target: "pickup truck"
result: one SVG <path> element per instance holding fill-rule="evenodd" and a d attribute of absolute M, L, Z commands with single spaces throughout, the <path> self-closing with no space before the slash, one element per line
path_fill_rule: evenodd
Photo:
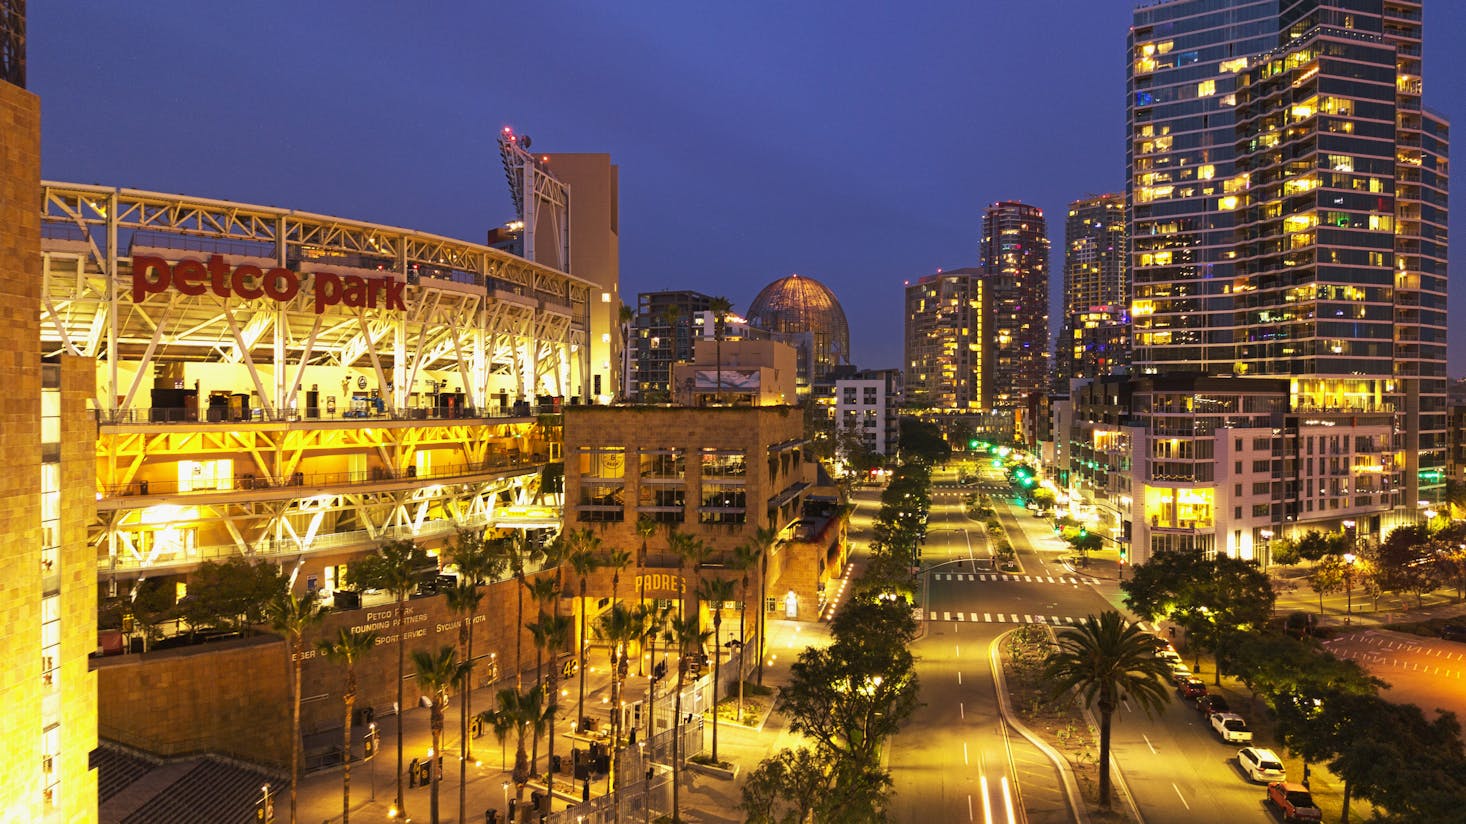
<path fill-rule="evenodd" d="M 1246 744 L 1251 743 L 1253 736 L 1244 719 L 1235 713 L 1219 712 L 1210 714 L 1210 724 L 1225 742 Z"/>
<path fill-rule="evenodd" d="M 1279 809 L 1285 821 L 1292 822 L 1322 822 L 1322 812 L 1314 803 L 1308 789 L 1299 784 L 1280 782 L 1273 782 L 1268 785 L 1268 801 Z"/>

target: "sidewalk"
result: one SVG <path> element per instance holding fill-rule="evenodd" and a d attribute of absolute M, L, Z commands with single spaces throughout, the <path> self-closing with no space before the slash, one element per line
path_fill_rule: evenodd
<path fill-rule="evenodd" d="M 760 727 L 747 729 L 723 720 L 719 725 L 719 758 L 734 765 L 738 779 L 732 781 L 687 769 L 683 772 L 681 794 L 682 818 L 689 822 L 741 822 L 743 817 L 736 808 L 742 777 L 779 748 L 793 745 L 782 718 L 767 711 Z M 376 722 L 381 741 L 373 762 L 360 762 L 363 728 L 352 728 L 354 756 L 351 773 L 351 814 L 353 821 L 385 821 L 395 794 L 396 718 L 378 715 Z M 469 764 L 464 822 L 484 822 L 486 808 L 498 809 L 503 822 L 507 799 L 515 798 L 511 775 L 516 750 L 512 736 L 502 747 L 489 729 L 471 745 L 478 764 Z M 828 642 L 826 624 L 769 619 L 766 623 L 764 686 L 774 688 L 774 695 L 762 699 L 767 707 L 788 678 L 788 667 L 805 647 Z M 301 777 L 298 820 L 304 824 L 334 824 L 342 819 L 342 768 L 338 766 Z M 439 788 L 440 822 L 458 824 L 459 767 L 459 705 L 455 696 L 445 716 L 443 778 Z M 414 759 L 426 759 L 431 743 L 429 710 L 410 707 L 403 717 L 404 767 Z M 611 688 L 605 649 L 593 647 L 586 660 L 591 671 L 586 689 L 586 714 L 601 716 Z M 568 759 L 572 741 L 568 736 L 578 694 L 578 682 L 572 678 L 559 684 L 566 692 L 556 730 L 556 754 Z M 430 789 L 403 784 L 404 803 L 412 821 L 429 821 Z M 554 811 L 577 806 L 584 788 L 565 774 L 556 774 Z M 628 704 L 644 697 L 649 681 L 633 672 L 622 687 Z M 492 708 L 498 685 L 473 691 L 473 713 Z M 540 771 L 547 770 L 547 740 L 540 740 Z M 704 753 L 711 753 L 711 723 L 704 726 Z M 591 784 L 593 797 L 606 793 L 605 779 Z M 277 821 L 289 808 L 277 806 Z"/>

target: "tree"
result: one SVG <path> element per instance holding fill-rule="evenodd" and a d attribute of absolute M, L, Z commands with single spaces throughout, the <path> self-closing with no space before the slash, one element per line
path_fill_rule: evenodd
<path fill-rule="evenodd" d="M 805 649 L 791 666 L 789 686 L 782 688 L 779 696 L 790 719 L 790 729 L 812 739 L 821 751 L 846 764 L 877 765 L 880 744 L 898 729 L 918 706 L 919 685 L 914 670 L 914 660 L 903 644 L 876 637 L 885 634 L 886 627 L 871 625 L 863 633 L 838 637 L 829 647 Z M 896 604 L 909 615 L 911 610 Z"/>
<path fill-rule="evenodd" d="M 342 755 L 343 761 L 343 809 L 342 824 L 349 824 L 351 751 L 354 706 L 357 694 L 356 664 L 375 648 L 379 635 L 376 631 L 353 632 L 342 626 L 335 640 L 320 640 L 316 648 L 327 660 L 345 667 L 346 677 L 343 693 L 344 715 Z"/>
<path fill-rule="evenodd" d="M 700 581 L 698 595 L 700 600 L 712 603 L 713 619 L 713 646 L 714 677 L 712 686 L 713 692 L 711 701 L 712 709 L 712 757 L 715 762 L 719 762 L 718 751 L 718 690 L 720 683 L 720 668 L 722 655 L 721 636 L 722 611 L 725 602 L 732 599 L 734 590 L 734 582 L 728 579 L 714 578 Z"/>
<path fill-rule="evenodd" d="M 745 627 L 745 618 L 747 613 L 749 576 L 752 569 L 757 566 L 761 557 L 761 549 L 753 543 L 749 542 L 735 547 L 730 568 L 740 574 L 739 598 L 740 604 L 738 635 L 738 692 L 737 719 L 741 724 L 743 719 L 744 685 L 745 674 L 744 653 L 747 637 Z"/>
<path fill-rule="evenodd" d="M 1412 525 L 1398 528 L 1392 531 L 1374 554 L 1380 585 L 1383 589 L 1401 594 L 1410 593 L 1416 596 L 1418 606 L 1423 605 L 1423 594 L 1433 590 L 1439 585 L 1433 560 L 1437 547 L 1432 541 L 1426 525 Z"/>
<path fill-rule="evenodd" d="M 403 760 L 404 746 L 402 726 L 403 708 L 403 682 L 405 674 L 404 616 L 406 598 L 416 589 L 420 572 L 430 569 L 436 569 L 436 565 L 413 540 L 390 540 L 380 545 L 376 551 L 348 567 L 348 579 L 354 588 L 384 590 L 393 594 L 395 601 L 395 614 L 394 623 L 398 656 L 396 686 L 396 744 L 397 754 L 396 795 L 392 809 L 401 817 L 407 818 L 403 788 Z"/>
<path fill-rule="evenodd" d="M 516 629 L 523 624 L 523 595 L 528 586 L 526 571 L 527 567 L 544 557 L 544 550 L 533 542 L 525 531 L 516 531 L 508 542 L 500 545 L 507 565 L 520 586 L 516 588 L 517 592 L 515 647 L 515 666 L 516 690 L 522 690 L 522 634 Z"/>
<path fill-rule="evenodd" d="M 724 339 L 727 316 L 731 312 L 732 304 L 725 296 L 715 296 L 709 300 L 709 310 L 714 314 L 714 328 L 717 394 L 721 396 L 722 383 L 721 378 L 722 367 L 721 354 L 721 344 Z"/>
<path fill-rule="evenodd" d="M 1396 816 L 1408 821 L 1461 821 L 1461 800 L 1466 797 L 1466 756 L 1460 736 L 1461 728 L 1454 713 L 1444 712 L 1428 723 L 1419 707 L 1392 703 L 1374 694 L 1339 695 L 1327 704 L 1323 713 L 1333 754 L 1328 766 L 1344 781 L 1343 822 L 1348 821 L 1351 796 L 1358 795 L 1390 810 Z"/>
<path fill-rule="evenodd" d="M 901 446 L 901 454 L 908 460 L 931 466 L 947 461 L 952 449 L 942 434 L 939 426 L 910 416 L 902 416 L 899 420 L 899 442 Z"/>
<path fill-rule="evenodd" d="M 668 535 L 669 546 L 678 558 L 679 576 L 684 582 L 684 590 L 679 599 L 679 607 L 686 601 L 686 590 L 691 590 L 694 596 L 693 618 L 698 618 L 700 614 L 700 604 L 696 597 L 697 589 L 696 583 L 691 587 L 686 586 L 682 570 L 686 566 L 691 565 L 696 581 L 701 581 L 701 566 L 710 556 L 712 552 L 711 546 L 699 538 L 687 533 L 673 532 Z"/>
<path fill-rule="evenodd" d="M 128 608 L 140 630 L 143 643 L 143 651 L 147 652 L 160 633 L 158 627 L 176 614 L 175 588 L 172 584 L 161 579 L 140 579 L 131 591 L 131 598 Z"/>
<path fill-rule="evenodd" d="M 1338 591 L 1343 588 L 1347 567 L 1345 560 L 1340 555 L 1325 555 L 1316 561 L 1308 576 L 1309 586 L 1319 595 L 1319 614 L 1322 615 L 1324 611 L 1323 599 L 1325 594 L 1330 594 Z"/>
<path fill-rule="evenodd" d="M 1048 510 L 1053 508 L 1057 502 L 1057 497 L 1053 491 L 1045 487 L 1039 487 L 1034 489 L 1031 497 L 1034 503 L 1038 506 L 1040 510 Z"/>
<path fill-rule="evenodd" d="M 413 651 L 413 660 L 418 688 L 430 701 L 430 726 L 432 745 L 429 761 L 430 789 L 430 821 L 434 824 L 439 822 L 439 786 L 441 781 L 442 735 L 444 727 L 444 709 L 447 705 L 450 687 L 463 687 L 468 673 L 466 662 L 460 661 L 453 646 L 444 644 L 436 653 L 420 650 Z"/>
<path fill-rule="evenodd" d="M 290 819 L 292 824 L 297 821 L 297 801 L 301 744 L 300 728 L 301 676 L 303 656 L 305 651 L 303 637 L 307 629 L 320 622 L 328 611 L 318 603 L 315 591 L 299 596 L 287 591 L 278 594 L 264 610 L 273 629 L 282 634 L 286 642 L 287 663 L 291 672 L 292 723 L 291 728 L 290 797 Z"/>
<path fill-rule="evenodd" d="M 759 558 L 758 595 L 757 641 L 756 645 L 757 659 L 756 681 L 759 686 L 763 686 L 764 659 L 765 653 L 765 619 L 767 596 L 767 574 L 769 557 L 780 542 L 780 530 L 774 525 L 757 528 L 750 543 Z"/>
<path fill-rule="evenodd" d="M 802 824 L 810 820 L 821 824 L 849 824 L 853 822 L 888 822 L 886 796 L 891 784 L 888 773 L 876 767 L 867 766 L 853 770 L 840 765 L 832 765 L 812 749 L 802 748 L 796 751 L 785 749 L 760 763 L 744 783 L 740 808 L 746 812 L 748 824 Z"/>
<path fill-rule="evenodd" d="M 474 680 L 473 626 L 483 595 L 479 587 L 490 582 L 502 574 L 507 560 L 492 544 L 484 539 L 483 533 L 460 530 L 445 551 L 445 560 L 457 569 L 458 582 L 447 594 L 448 607 L 462 616 L 459 640 L 465 665 L 467 686 L 463 689 L 460 707 L 460 768 L 459 819 L 463 820 L 466 813 L 466 792 L 468 764 L 472 757 L 469 735 L 469 720 L 472 716 L 472 696 Z"/>
<path fill-rule="evenodd" d="M 663 637 L 669 645 L 675 645 L 678 652 L 676 693 L 674 701 L 673 750 L 673 805 L 672 824 L 680 824 L 680 776 L 682 769 L 681 736 L 680 727 L 682 720 L 682 697 L 689 665 L 689 656 L 695 653 L 700 654 L 710 633 L 701 630 L 698 616 L 673 618 Z"/>
<path fill-rule="evenodd" d="M 632 645 L 640 640 L 645 632 L 645 620 L 641 609 L 630 609 L 619 603 L 613 603 L 610 608 L 599 616 L 595 630 L 596 636 L 609 644 L 611 651 L 612 694 L 611 771 L 615 784 L 619 784 L 618 764 L 620 745 L 623 735 L 621 727 L 623 717 L 621 691 L 629 670 L 628 656 Z M 612 807 L 615 817 L 619 822 L 619 805 Z"/>
<path fill-rule="evenodd" d="M 274 564 L 252 562 L 237 555 L 223 562 L 204 561 L 190 578 L 189 595 L 179 603 L 179 615 L 189 623 L 191 631 L 206 627 L 228 630 L 247 630 L 250 625 L 264 622 L 266 606 L 287 587 L 287 581 Z"/>
<path fill-rule="evenodd" d="M 566 550 L 564 558 L 579 579 L 579 632 L 577 636 L 577 659 L 580 674 L 578 688 L 577 719 L 584 719 L 585 675 L 585 656 L 589 641 L 587 633 L 587 614 L 589 610 L 587 598 L 587 584 L 589 575 L 600 567 L 602 563 L 600 552 L 601 540 L 588 528 L 569 532 L 566 537 Z"/>
<path fill-rule="evenodd" d="M 524 787 L 532 775 L 525 743 L 528 736 L 536 737 L 543 732 L 548 721 L 544 690 L 540 685 L 523 692 L 513 689 L 501 689 L 496 696 L 498 709 L 481 712 L 479 717 L 493 729 L 498 741 L 502 744 L 512 735 L 516 744 L 516 756 L 511 777 L 516 789 L 516 801 L 522 800 Z"/>
<path fill-rule="evenodd" d="M 1267 575 L 1251 562 L 1222 555 L 1207 559 L 1200 550 L 1175 550 L 1156 554 L 1144 564 L 1136 566 L 1131 578 L 1121 583 L 1127 607 L 1147 620 L 1167 617 L 1186 628 L 1188 645 L 1194 643 L 1198 666 L 1201 649 L 1215 650 L 1224 631 L 1247 631 L 1263 627 L 1271 617 L 1276 596 Z"/>
<path fill-rule="evenodd" d="M 548 718 L 548 734 L 547 757 L 553 766 L 555 748 L 555 723 L 558 713 L 560 667 L 556 665 L 559 651 L 567 646 L 572 636 L 572 620 L 567 616 L 541 614 L 543 637 L 550 662 L 547 683 L 547 701 L 546 714 Z M 552 795 L 554 779 L 553 769 L 548 772 L 547 785 L 547 793 Z"/>
<path fill-rule="evenodd" d="M 1045 667 L 1045 677 L 1051 682 L 1051 695 L 1056 697 L 1069 690 L 1076 690 L 1080 700 L 1090 707 L 1098 707 L 1100 716 L 1099 791 L 1101 809 L 1110 808 L 1111 784 L 1109 761 L 1112 717 L 1122 696 L 1132 699 L 1151 716 L 1163 708 L 1171 695 L 1165 684 L 1167 669 L 1164 661 L 1155 657 L 1150 637 L 1115 611 L 1108 610 L 1097 615 L 1089 615 L 1078 625 L 1061 629 L 1057 635 L 1058 649 Z"/>

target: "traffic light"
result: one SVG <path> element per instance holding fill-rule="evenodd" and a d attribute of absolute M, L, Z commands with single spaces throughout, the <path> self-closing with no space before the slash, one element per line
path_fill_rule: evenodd
<path fill-rule="evenodd" d="M 1126 546 L 1122 544 L 1119 547 L 1119 558 L 1120 564 L 1124 565 L 1127 561 L 1128 555 L 1128 551 Z"/>
<path fill-rule="evenodd" d="M 1079 529 L 1079 538 L 1083 538 L 1087 537 L 1087 529 L 1082 526 Z"/>
<path fill-rule="evenodd" d="M 968 443 L 969 449 L 976 449 L 979 442 L 975 439 L 970 439 Z"/>

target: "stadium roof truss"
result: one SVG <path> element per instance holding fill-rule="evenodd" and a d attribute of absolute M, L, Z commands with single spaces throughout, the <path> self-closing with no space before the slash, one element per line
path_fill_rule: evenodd
<path fill-rule="evenodd" d="M 409 389 L 427 371 L 457 373 L 470 407 L 487 406 L 491 386 L 511 386 L 521 400 L 540 395 L 587 395 L 589 364 L 588 328 L 590 284 L 565 273 L 489 247 L 413 231 L 281 209 L 125 189 L 44 182 L 43 187 L 43 249 L 42 338 L 48 352 L 96 357 L 100 365 L 97 397 L 104 412 L 119 420 L 133 407 L 155 360 L 210 361 L 247 366 L 266 420 L 281 420 L 296 406 L 306 365 L 331 365 L 373 372 L 384 401 L 394 409 L 406 408 Z M 172 259 L 222 254 L 231 263 L 404 281 L 403 309 L 333 306 L 319 313 L 308 288 L 285 300 L 165 291 L 134 303 L 131 288 L 131 260 L 141 253 Z"/>

